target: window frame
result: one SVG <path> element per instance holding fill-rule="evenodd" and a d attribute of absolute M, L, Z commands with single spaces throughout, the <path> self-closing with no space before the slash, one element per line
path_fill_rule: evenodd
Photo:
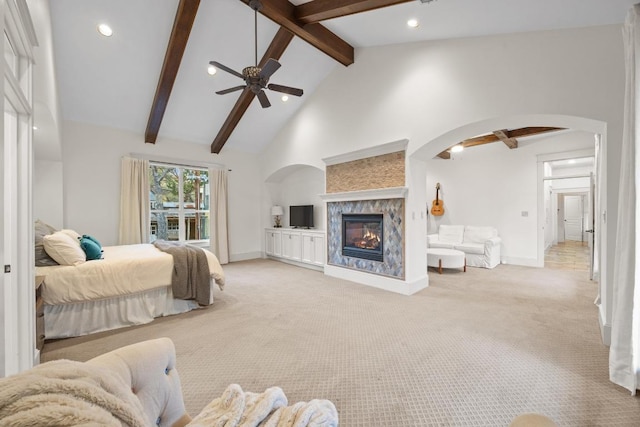
<path fill-rule="evenodd" d="M 211 214 L 211 197 L 210 176 L 209 169 L 205 167 L 193 165 L 174 163 L 163 161 L 149 160 L 149 171 L 155 166 L 171 168 L 176 169 L 178 178 L 178 204 L 177 208 L 165 209 L 151 209 L 152 202 L 149 203 L 149 216 L 148 225 L 150 238 L 158 234 L 151 234 L 154 228 L 152 225 L 152 214 L 157 213 L 178 213 L 178 239 L 177 241 L 203 247 L 209 246 L 211 237 L 211 231 L 209 226 L 209 239 L 196 239 L 190 240 L 186 239 L 186 232 L 185 219 L 187 218 L 186 213 L 206 213 L 210 222 Z M 208 191 L 204 190 L 204 197 L 209 197 L 209 209 L 197 209 L 185 208 L 184 177 L 185 170 L 196 170 L 206 172 L 208 179 L 206 184 L 208 187 Z M 149 182 L 149 192 L 151 196 L 151 183 Z M 168 229 L 170 229 L 168 222 L 167 224 Z M 156 224 L 156 233 L 158 228 Z"/>

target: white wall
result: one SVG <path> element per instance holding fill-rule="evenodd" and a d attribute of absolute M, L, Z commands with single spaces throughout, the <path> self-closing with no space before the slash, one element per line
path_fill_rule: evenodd
<path fill-rule="evenodd" d="M 65 121 L 63 135 L 64 190 L 64 225 L 79 232 L 93 235 L 105 245 L 117 244 L 119 221 L 120 189 L 120 160 L 122 156 L 134 153 L 173 159 L 177 162 L 192 161 L 221 164 L 229 169 L 229 225 L 230 257 L 231 261 L 259 257 L 261 253 L 261 231 L 260 204 L 262 183 L 259 176 L 259 163 L 257 155 L 226 148 L 218 155 L 212 154 L 208 145 L 159 138 L 156 144 L 145 144 L 142 134 L 111 128 Z"/>
<path fill-rule="evenodd" d="M 58 161 L 40 160 L 34 161 L 33 182 L 33 218 L 41 220 L 59 229 L 63 228 L 64 223 L 63 218 L 63 171 L 62 162 Z"/>
<path fill-rule="evenodd" d="M 34 153 L 36 160 L 56 160 L 61 161 L 61 110 L 59 104 L 55 70 L 55 61 L 53 51 L 52 31 L 49 4 L 48 0 L 26 0 L 32 17 L 38 40 L 38 46 L 34 48 L 33 84 L 34 124 L 38 129 L 33 134 Z"/>
<path fill-rule="evenodd" d="M 435 186 L 438 181 L 441 186 L 440 195 L 444 203 L 445 215 L 438 217 L 429 215 L 428 228 L 430 233 L 437 231 L 439 224 L 487 225 L 496 227 L 502 239 L 502 258 L 504 262 L 525 265 L 536 265 L 537 253 L 538 154 L 553 151 L 567 151 L 594 147 L 593 135 L 585 132 L 565 132 L 556 134 L 550 133 L 529 142 L 525 139 L 520 141 L 519 148 L 510 150 L 505 144 L 497 143 L 468 148 L 464 152 L 452 154 L 453 160 L 433 159 L 427 162 L 427 188 L 435 199 Z"/>
<path fill-rule="evenodd" d="M 322 158 L 405 138 L 409 139 L 410 153 L 444 133 L 471 123 L 487 119 L 522 114 L 562 114 L 602 120 L 608 123 L 613 147 L 617 144 L 621 136 L 624 78 L 623 50 L 620 25 L 581 29 L 414 43 L 356 50 L 356 62 L 348 67 L 338 67 L 306 101 L 299 113 L 278 135 L 275 140 L 264 152 L 264 177 L 290 164 L 310 164 L 323 168 Z M 503 66 L 506 57 L 513 66 Z"/>

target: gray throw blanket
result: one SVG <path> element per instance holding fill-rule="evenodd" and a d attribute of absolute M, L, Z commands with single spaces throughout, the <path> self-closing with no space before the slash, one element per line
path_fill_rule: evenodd
<path fill-rule="evenodd" d="M 153 242 L 155 247 L 162 251 L 172 255 L 174 260 L 174 266 L 172 276 L 172 290 L 175 298 L 189 300 L 194 300 L 199 304 L 205 306 L 210 304 L 211 287 L 210 284 L 210 272 L 207 257 L 202 249 L 184 243 L 161 240 L 157 240 Z"/>

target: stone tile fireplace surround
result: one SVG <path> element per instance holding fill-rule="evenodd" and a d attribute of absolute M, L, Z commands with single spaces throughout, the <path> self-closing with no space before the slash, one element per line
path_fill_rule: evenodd
<path fill-rule="evenodd" d="M 391 199 L 331 202 L 327 202 L 327 215 L 328 227 L 327 231 L 328 255 L 328 263 L 334 265 L 402 279 L 404 278 L 404 246 L 403 242 L 404 232 L 404 198 Z M 382 228 L 383 256 L 381 261 L 365 259 L 356 255 L 345 256 L 343 249 L 343 218 L 344 214 L 382 214 Z"/>
<path fill-rule="evenodd" d="M 419 206 L 423 211 L 426 207 L 426 197 L 411 199 L 407 182 L 421 182 L 426 186 L 426 175 L 407 178 L 410 163 L 406 157 L 407 139 L 324 159 L 326 166 L 326 193 L 320 197 L 326 202 L 327 224 L 327 261 L 324 272 L 328 275 L 395 292 L 409 295 L 428 286 L 428 278 L 426 274 L 426 222 L 420 224 L 415 212 L 407 213 L 407 206 Z M 382 256 L 377 258 L 368 251 L 344 250 L 343 216 L 354 214 L 382 215 Z M 405 237 L 409 230 L 424 234 L 424 248 L 415 250 L 423 244 L 418 241 L 408 242 Z M 367 248 L 369 237 L 361 236 L 358 242 L 350 246 Z M 419 257 L 411 260 L 412 264 L 408 270 L 407 252 Z M 376 229 L 372 216 L 366 225 Z M 419 188 L 415 195 L 427 194 Z M 418 218 L 424 218 L 424 211 L 418 213 Z M 423 264 L 418 260 L 424 257 Z"/>

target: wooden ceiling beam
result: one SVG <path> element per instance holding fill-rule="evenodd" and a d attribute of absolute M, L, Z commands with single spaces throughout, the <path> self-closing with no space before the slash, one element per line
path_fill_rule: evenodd
<path fill-rule="evenodd" d="M 565 128 L 551 127 L 525 127 L 523 128 L 515 129 L 508 132 L 509 137 L 516 138 L 535 135 L 543 133 L 556 131 L 565 130 Z"/>
<path fill-rule="evenodd" d="M 298 22 L 305 24 L 316 23 L 321 21 L 350 15 L 408 2 L 413 0 L 314 0 L 295 7 L 295 16 Z"/>
<path fill-rule="evenodd" d="M 155 94 L 150 113 L 145 133 L 145 142 L 155 144 L 161 124 L 180 65 L 199 6 L 200 0 L 180 0 L 177 10 L 172 30 Z"/>
<path fill-rule="evenodd" d="M 462 145 L 465 149 L 471 147 L 501 141 L 505 141 L 505 144 L 510 148 L 517 148 L 518 144 L 517 138 L 532 136 L 543 133 L 564 130 L 566 128 L 548 127 L 525 127 L 512 130 L 499 130 L 495 131 L 490 134 L 482 135 L 464 140 L 454 145 Z M 444 159 L 448 159 L 452 158 L 448 149 L 438 154 L 437 157 Z"/>
<path fill-rule="evenodd" d="M 316 23 L 306 24 L 298 20 L 295 13 L 296 7 L 287 0 L 263 0 L 263 6 L 260 13 L 270 19 L 277 24 L 287 29 L 295 35 L 299 37 L 342 64 L 346 66 L 351 65 L 354 61 L 354 48 L 345 41 L 320 24 Z M 240 0 L 247 4 L 250 0 Z"/>
<path fill-rule="evenodd" d="M 244 114 L 252 101 L 256 95 L 247 87 L 242 92 L 233 108 L 211 145 L 211 153 L 219 154 L 221 150 Z M 282 55 L 293 38 L 293 34 L 281 26 L 262 58 L 258 66 L 263 67 L 267 61 L 271 58 L 278 60 Z"/>
<path fill-rule="evenodd" d="M 518 143 L 517 139 L 509 137 L 507 134 L 508 134 L 508 130 L 504 129 L 505 130 L 499 130 L 493 131 L 493 134 L 500 140 L 506 144 L 510 149 L 514 149 L 518 147 Z"/>

